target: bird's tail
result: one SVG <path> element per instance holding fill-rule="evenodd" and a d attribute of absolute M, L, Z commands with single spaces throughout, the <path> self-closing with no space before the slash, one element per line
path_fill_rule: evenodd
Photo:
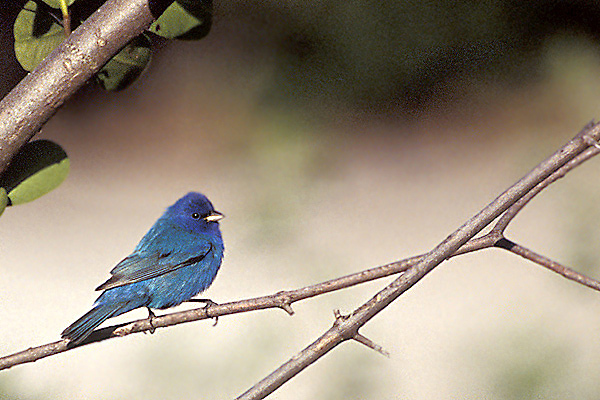
<path fill-rule="evenodd" d="M 98 304 L 92 309 L 81 317 L 68 327 L 61 334 L 62 338 L 69 338 L 71 343 L 79 344 L 90 335 L 93 330 L 107 319 L 113 316 L 118 315 L 122 308 L 122 304 L 116 303 L 107 303 L 103 304 Z"/>

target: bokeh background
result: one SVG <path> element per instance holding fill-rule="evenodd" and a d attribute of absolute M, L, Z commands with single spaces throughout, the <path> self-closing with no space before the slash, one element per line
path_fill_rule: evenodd
<path fill-rule="evenodd" d="M 212 33 L 200 42 L 158 42 L 152 64 L 139 81 L 122 93 L 105 93 L 89 84 L 48 122 L 39 136 L 59 142 L 71 158 L 71 174 L 61 187 L 35 202 L 8 209 L 0 219 L 0 353 L 4 355 L 58 339 L 61 330 L 89 309 L 110 269 L 128 253 L 166 207 L 189 190 L 203 191 L 227 217 L 221 222 L 227 253 L 217 280 L 205 295 L 219 303 L 300 287 L 427 251 L 600 113 L 600 5 L 592 1 L 485 1 L 391 2 L 330 0 L 326 1 L 216 2 Z M 392 399 L 453 398 L 530 399 L 598 399 L 600 304 L 598 294 L 500 250 L 488 250 L 445 262 L 363 328 L 362 332 L 392 353 L 389 360 L 355 343 L 345 343 L 269 397 L 275 399 Z M 332 309 L 351 312 L 389 282 L 391 278 L 295 304 L 295 317 L 276 310 L 222 317 L 215 328 L 208 320 L 92 345 L 0 373 L 0 399 L 232 398 L 240 394 L 313 340 L 333 323 Z M 598 276 L 599 220 L 598 161 L 593 159 L 534 200 L 509 227 L 510 238 L 592 276 Z M 24 74 L 13 58 L 10 27 L 12 10 L 2 9 L 0 88 L 5 94 Z M 142 309 L 110 321 L 116 323 L 147 316 Z"/>

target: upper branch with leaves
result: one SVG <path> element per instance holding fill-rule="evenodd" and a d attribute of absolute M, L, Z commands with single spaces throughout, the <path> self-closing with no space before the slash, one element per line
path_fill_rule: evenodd
<path fill-rule="evenodd" d="M 147 0 L 110 0 L 105 3 L 77 29 L 67 38 L 8 94 L 0 101 L 0 172 L 4 171 L 10 161 L 22 146 L 41 129 L 43 125 L 67 99 L 107 63 L 109 59 L 137 35 L 149 26 L 154 21 Z"/>
<path fill-rule="evenodd" d="M 115 91 L 123 89 L 133 82 L 143 71 L 151 59 L 151 43 L 149 34 L 169 39 L 198 40 L 207 35 L 212 23 L 212 0 L 178 0 L 154 0 L 151 5 L 145 0 L 110 0 L 93 12 L 98 6 L 97 2 L 70 0 L 29 0 L 20 11 L 14 25 L 14 47 L 16 58 L 25 70 L 32 71 L 0 103 L 0 215 L 6 206 L 18 204 L 37 198 L 59 185 L 68 174 L 69 166 L 66 154 L 59 146 L 49 142 L 37 143 L 27 150 L 23 147 L 40 129 L 64 101 L 94 76 L 104 89 Z M 71 27 L 78 27 L 71 36 Z M 14 165 L 7 169 L 12 159 Z"/>

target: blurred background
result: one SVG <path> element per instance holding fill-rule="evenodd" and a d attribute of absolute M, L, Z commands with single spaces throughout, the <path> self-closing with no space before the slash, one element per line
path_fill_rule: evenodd
<path fill-rule="evenodd" d="M 592 1 L 485 1 L 391 2 L 330 0 L 326 1 L 216 2 L 212 32 L 200 42 L 159 42 L 149 69 L 130 89 L 109 94 L 90 84 L 64 105 L 37 136 L 61 143 L 71 158 L 71 174 L 58 189 L 32 203 L 7 209 L 0 221 L 0 354 L 4 355 L 60 339 L 60 331 L 89 309 L 97 294 L 92 290 L 107 278 L 111 268 L 127 255 L 164 209 L 189 190 L 204 192 L 227 217 L 221 222 L 227 253 L 217 280 L 204 295 L 219 303 L 301 287 L 427 251 L 599 114 L 600 100 L 600 5 Z M 360 331 L 392 353 L 389 360 L 356 343 L 345 343 L 268 397 L 275 399 L 394 399 L 398 398 L 593 399 L 600 397 L 599 294 L 500 250 L 487 250 L 445 262 Z M 332 326 L 334 308 L 348 314 L 387 284 L 391 278 L 294 304 L 295 316 L 276 310 L 222 317 L 215 328 L 209 320 L 91 345 L 0 373 L 0 399 L 229 398 L 239 395 Z M 533 200 L 508 229 L 509 238 L 587 274 L 598 277 L 599 219 L 598 160 L 592 160 Z M 2 8 L 0 88 L 4 95 L 24 74 L 14 59 L 11 31 L 15 10 Z M 110 320 L 110 324 L 147 317 L 144 309 Z"/>

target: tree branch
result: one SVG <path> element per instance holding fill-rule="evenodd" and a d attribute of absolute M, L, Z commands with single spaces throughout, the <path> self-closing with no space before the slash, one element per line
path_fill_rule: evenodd
<path fill-rule="evenodd" d="M 69 346 L 67 340 L 62 340 L 35 347 L 10 355 L 0 358 L 0 370 L 7 369 L 20 364 L 31 362 L 85 345 L 134 333 L 151 331 L 155 328 L 159 328 L 232 314 L 272 308 L 280 308 L 293 315 L 292 303 L 375 280 L 403 272 L 420 261 L 425 255 L 419 255 L 352 274 L 294 290 L 282 291 L 272 295 L 222 304 L 213 304 L 208 307 L 194 309 L 158 316 L 153 319 L 151 326 L 147 319 L 143 319 L 99 329 L 95 331 L 78 346 Z M 458 255 L 494 246 L 498 239 L 490 234 L 463 245 Z"/>
<path fill-rule="evenodd" d="M 505 249 L 528 260 L 533 262 L 561 275 L 567 279 L 571 280 L 598 291 L 600 291 L 600 282 L 592 278 L 586 276 L 576 271 L 535 252 L 511 241 L 506 239 L 498 243 L 497 247 Z"/>
<path fill-rule="evenodd" d="M 2 173 L 16 152 L 40 130 L 43 125 L 69 97 L 99 70 L 113 56 L 133 38 L 139 34 L 152 23 L 153 18 L 148 5 L 148 0 L 108 0 L 58 47 L 0 101 L 0 173 Z"/>
<path fill-rule="evenodd" d="M 292 303 L 406 271 L 425 260 L 428 254 L 423 254 L 349 275 L 290 291 L 282 291 L 272 295 L 222 304 L 212 304 L 206 307 L 168 314 L 154 318 L 151 324 L 145 319 L 99 329 L 93 332 L 80 346 L 134 333 L 149 331 L 158 328 L 231 314 L 271 308 L 280 308 L 293 315 Z M 509 223 L 523 207 L 530 200 L 553 182 L 600 151 L 595 146 L 577 154 L 579 148 L 573 148 L 573 141 L 588 131 L 593 131 L 595 135 L 599 135 L 600 127 L 591 124 L 571 142 L 555 154 L 560 154 L 571 147 L 570 152 L 566 157 L 569 161 L 558 167 L 560 160 L 553 159 L 545 169 L 558 168 L 515 202 L 516 197 L 503 200 L 509 203 L 513 202 L 489 233 L 477 238 L 470 239 L 449 257 L 455 256 L 487 248 L 496 247 L 510 250 L 552 270 L 570 279 L 600 291 L 600 283 L 539 255 L 534 256 L 532 252 L 525 253 L 522 248 L 504 238 L 503 233 Z M 0 358 L 0 370 L 24 363 L 30 362 L 76 348 L 66 340 L 62 340 L 32 348 Z M 329 336 L 316 342 L 318 348 L 322 350 L 323 340 L 328 344 L 330 339 L 335 337 L 338 344 L 342 340 L 354 339 L 379 351 L 383 352 L 382 348 L 358 333 L 358 328 L 354 332 L 346 327 L 349 317 L 339 315 L 336 319 L 336 326 L 344 330 L 344 337 L 340 334 Z M 409 287 L 416 283 L 418 275 L 413 272 L 399 287 Z M 523 185 L 521 182 L 530 178 L 531 172 L 514 186 Z M 489 211 L 485 216 L 491 221 L 495 218 Z M 289 373 L 303 369 L 296 365 Z M 536 179 L 542 179 L 543 175 L 538 173 Z"/>
<path fill-rule="evenodd" d="M 293 315 L 292 303 L 353 286 L 402 272 L 420 260 L 424 256 L 417 256 L 406 259 L 338 278 L 294 290 L 279 292 L 271 295 L 221 304 L 212 303 L 210 306 L 158 316 L 152 319 L 152 325 L 147 319 L 143 319 L 99 329 L 95 331 L 78 346 L 69 345 L 68 339 L 62 340 L 35 347 L 0 358 L 0 370 L 7 369 L 20 364 L 31 362 L 85 345 L 113 338 L 127 335 L 194 321 L 219 317 L 219 316 L 272 308 L 280 308 Z M 479 246 L 492 247 L 494 242 L 488 241 L 486 243 L 481 242 Z"/>
<path fill-rule="evenodd" d="M 78 346 L 69 345 L 67 340 L 62 340 L 34 347 L 8 356 L 0 357 L 0 370 L 7 369 L 17 365 L 31 362 L 85 345 L 123 336 L 134 333 L 145 332 L 159 328 L 232 314 L 272 308 L 280 308 L 292 315 L 294 313 L 291 307 L 292 303 L 375 280 L 403 272 L 423 259 L 424 255 L 419 255 L 380 266 L 290 291 L 281 291 L 276 294 L 221 304 L 212 304 L 208 307 L 194 309 L 158 316 L 152 319 L 152 324 L 146 319 L 138 320 L 123 324 L 110 326 L 96 330 Z M 487 235 L 466 244 L 453 256 L 493 247 L 498 239 L 491 235 Z"/>
<path fill-rule="evenodd" d="M 527 194 L 537 187 L 542 186 L 526 202 L 545 187 L 543 182 L 581 154 L 590 146 L 595 146 L 600 136 L 600 124 L 589 124 L 570 141 L 513 185 L 424 256 L 421 260 L 369 300 L 346 317 L 336 319 L 334 325 L 315 341 L 237 398 L 239 400 L 262 399 L 268 395 L 341 343 L 357 336 L 360 328 L 402 294 L 413 286 L 421 279 L 499 216 L 522 199 L 526 198 Z M 512 219 L 519 209 L 518 208 L 508 220 Z M 500 226 L 503 230 L 506 226 Z"/>

